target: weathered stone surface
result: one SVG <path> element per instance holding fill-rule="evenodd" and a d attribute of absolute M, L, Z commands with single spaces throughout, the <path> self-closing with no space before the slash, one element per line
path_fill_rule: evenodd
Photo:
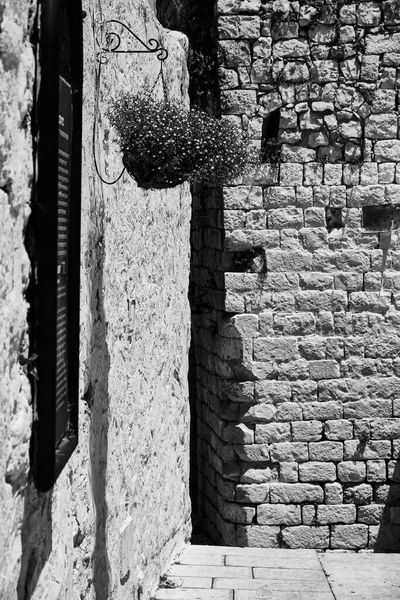
<path fill-rule="evenodd" d="M 339 481 L 344 482 L 360 482 L 365 480 L 366 474 L 366 464 L 361 461 L 346 461 L 338 464 L 338 477 Z"/>
<path fill-rule="evenodd" d="M 281 529 L 277 526 L 262 526 L 252 525 L 250 526 L 238 526 L 237 531 L 237 544 L 240 546 L 266 548 L 275 548 L 279 547 L 278 539 L 278 535 Z"/>
<path fill-rule="evenodd" d="M 400 162 L 400 140 L 382 141 L 380 140 L 376 142 L 374 149 L 375 157 L 376 162 Z"/>
<path fill-rule="evenodd" d="M 221 105 L 226 115 L 227 114 L 252 114 L 256 105 L 256 93 L 250 90 L 229 90 L 221 92 Z"/>
<path fill-rule="evenodd" d="M 315 503 L 322 503 L 324 498 L 323 489 L 317 485 L 306 483 L 280 483 L 278 484 L 274 483 L 270 485 L 270 499 L 271 503 L 295 504 L 304 502 Z"/>
<path fill-rule="evenodd" d="M 256 406 L 241 410 L 240 419 L 254 424 L 257 452 L 248 444 L 248 455 L 259 461 L 250 466 L 243 451 L 244 477 L 264 478 L 263 454 L 267 452 L 280 478 L 271 484 L 261 526 L 274 525 L 274 503 L 282 516 L 287 504 L 302 504 L 301 523 L 285 523 L 279 516 L 275 524 L 283 527 L 279 544 L 287 545 L 286 538 L 300 526 L 305 545 L 315 543 L 335 549 L 371 549 L 377 539 L 377 513 L 359 510 L 388 501 L 387 481 L 396 482 L 395 456 L 400 432 L 396 419 L 400 414 L 400 357 L 398 308 L 400 304 L 400 255 L 393 232 L 388 255 L 386 236 L 365 229 L 366 208 L 400 204 L 400 162 L 397 77 L 400 64 L 400 14 L 393 0 L 380 3 L 369 0 L 332 7 L 293 4 L 285 0 L 261 6 L 261 36 L 239 39 L 238 6 L 232 2 L 220 25 L 236 36 L 233 42 L 244 41 L 254 45 L 250 65 L 237 72 L 244 91 L 255 92 L 258 103 L 253 116 L 242 113 L 241 124 L 252 136 L 256 150 L 265 149 L 268 162 L 256 174 L 243 179 L 259 204 L 262 187 L 263 205 L 234 206 L 225 223 L 225 249 L 232 253 L 227 260 L 241 260 L 243 252 L 265 252 L 262 267 L 259 257 L 242 263 L 246 272 L 225 274 L 227 309 L 248 316 L 252 326 L 242 333 L 243 348 L 230 348 L 232 362 L 247 362 L 243 367 L 224 365 L 224 376 L 252 379 Z M 308 527 L 317 530 L 317 524 L 331 532 L 312 542 Z M 316 501 L 309 489 L 294 487 L 319 483 Z M 250 22 L 247 4 L 243 4 L 243 28 Z M 332 529 L 333 525 L 350 527 L 362 525 L 361 529 Z M 392 526 L 400 519 L 393 509 Z M 222 415 L 233 416 L 224 406 Z M 246 361 L 238 356 L 246 351 Z M 213 368 L 209 358 L 207 370 Z"/>
<path fill-rule="evenodd" d="M 297 505 L 267 504 L 262 504 L 257 507 L 257 522 L 261 525 L 297 525 L 301 524 L 301 507 Z"/>
<path fill-rule="evenodd" d="M 306 548 L 319 548 L 324 549 L 329 547 L 329 527 L 323 526 L 308 526 L 302 525 L 295 527 L 287 527 L 283 529 L 281 535 L 286 547 L 295 549 Z"/>
<path fill-rule="evenodd" d="M 332 549 L 337 549 L 354 550 L 364 548 L 367 546 L 368 538 L 368 526 L 361 524 L 355 524 L 351 525 L 332 525 L 331 542 Z"/>
<path fill-rule="evenodd" d="M 243 66 L 250 66 L 251 62 L 250 46 L 248 42 L 242 41 L 225 40 L 218 43 L 218 50 L 220 57 L 220 62 L 224 67 L 233 68 Z"/>
<path fill-rule="evenodd" d="M 30 428 L 29 387 L 17 359 L 26 313 L 21 287 L 27 285 L 29 266 L 23 246 L 23 229 L 28 213 L 32 167 L 30 126 L 35 68 L 30 40 L 35 27 L 36 2 L 1 3 L 0 97 L 2 109 L 0 144 L 0 187 L 10 192 L 10 199 L 0 198 L 0 289 L 0 400 L 2 416 L 0 427 L 8 468 L 6 485 L 3 463 L 0 487 L 1 507 L 0 561 L 2 574 L 0 596 L 12 600 L 24 594 L 35 600 L 111 596 L 120 599 L 134 596 L 139 585 L 143 587 L 143 596 L 148 598 L 172 557 L 181 550 L 189 535 L 190 503 L 188 493 L 189 462 L 188 457 L 189 418 L 187 379 L 190 312 L 188 302 L 190 195 L 188 184 L 167 190 L 141 191 L 132 179 L 123 177 L 114 187 L 104 186 L 96 174 L 92 154 L 94 110 L 105 115 L 109 101 L 128 88 L 134 94 L 156 78 L 160 67 L 153 61 L 136 62 L 134 82 L 127 61 L 111 61 L 102 73 L 101 86 L 97 88 L 95 53 L 86 50 L 93 47 L 93 32 L 87 18 L 84 22 L 84 63 L 81 274 L 80 355 L 80 438 L 78 447 L 50 493 L 38 494 L 27 480 Z M 123 23 L 136 23 L 135 31 L 142 39 L 161 38 L 170 55 L 163 71 L 169 95 L 188 107 L 185 37 L 162 30 L 147 2 L 116 2 L 113 8 Z M 97 123 L 96 153 L 100 170 L 107 180 L 120 173 L 121 157 L 115 146 L 115 135 L 103 116 Z M 8 437 L 2 428 L 10 423 L 14 458 L 8 461 Z M 98 108 L 93 101 L 97 89 L 100 93 Z M 85 3 L 88 13 L 96 9 L 93 3 Z M 7 564 L 3 562 L 3 550 L 7 547 Z M 21 558 L 21 528 L 24 552 Z M 136 320 L 131 307 L 136 304 Z"/>
<path fill-rule="evenodd" d="M 336 477 L 336 468 L 333 463 L 325 462 L 319 462 L 311 461 L 306 463 L 299 465 L 299 478 L 301 482 L 331 482 L 335 481 Z"/>

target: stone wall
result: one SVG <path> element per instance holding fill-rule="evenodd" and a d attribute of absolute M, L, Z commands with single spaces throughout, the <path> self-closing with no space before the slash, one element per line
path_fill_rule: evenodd
<path fill-rule="evenodd" d="M 374 2 L 218 0 L 218 19 L 221 104 L 222 114 L 248 131 L 264 162 L 254 175 L 205 197 L 195 205 L 193 271 L 198 390 L 200 485 L 203 523 L 211 535 L 221 543 L 244 546 L 400 551 L 400 467 L 397 461 L 400 447 L 400 322 L 399 318 L 400 248 L 398 232 L 387 232 L 400 226 L 396 205 L 400 205 L 400 142 L 398 132 L 398 70 L 400 66 L 400 13 L 397 1 Z"/>
<path fill-rule="evenodd" d="M 32 87 L 34 75 L 34 59 L 29 41 L 30 23 L 29 12 L 30 2 L 26 0 L 17 3 L 0 1 L 0 246 L 0 436 L 2 448 L 0 455 L 0 572 L 0 597 L 11 598 L 7 585 L 18 579 L 18 560 L 21 544 L 18 528 L 23 512 L 23 493 L 27 479 L 31 414 L 30 401 L 30 388 L 24 368 L 19 365 L 20 356 L 28 358 L 29 344 L 26 325 L 27 306 L 24 295 L 29 277 L 29 261 L 24 245 L 23 233 L 29 216 L 30 187 L 32 172 L 30 125 L 30 112 L 32 105 Z M 1 593 L 6 581 L 5 596 Z"/>
<path fill-rule="evenodd" d="M 121 157 L 105 114 L 110 100 L 126 89 L 134 92 L 155 82 L 161 64 L 154 55 L 111 55 L 98 71 L 96 35 L 99 20 L 118 18 L 145 40 L 158 37 L 170 54 L 165 66 L 168 94 L 187 103 L 186 38 L 162 29 L 147 1 L 135 0 L 114 3 L 112 10 L 96 0 L 84 2 L 84 63 L 81 291 L 80 408 L 79 444 L 51 492 L 37 494 L 29 477 L 30 391 L 24 368 L 18 364 L 18 352 L 25 351 L 26 305 L 23 292 L 28 280 L 29 266 L 24 248 L 23 230 L 29 210 L 32 163 L 29 121 L 34 64 L 29 38 L 29 15 L 37 9 L 29 3 L 7 3 L 1 14 L 1 40 L 14 40 L 15 53 L 3 51 L 0 76 L 8 82 L 0 91 L 7 112 L 1 114 L 1 142 L 2 176 L 0 236 L 1 270 L 0 318 L 1 360 L 1 438 L 7 440 L 1 459 L 0 597 L 6 599 L 63 600 L 79 598 L 102 600 L 131 598 L 147 600 L 172 557 L 180 550 L 190 533 L 189 468 L 188 444 L 189 426 L 187 381 L 189 334 L 189 308 L 188 303 L 190 194 L 187 184 L 167 191 L 144 191 L 125 173 L 115 186 L 102 184 L 94 168 L 92 134 L 96 122 L 95 154 L 103 178 L 113 180 L 122 170 Z M 158 85 L 153 92 L 161 97 L 162 89 Z M 133 40 L 124 39 L 123 43 L 132 48 Z"/>

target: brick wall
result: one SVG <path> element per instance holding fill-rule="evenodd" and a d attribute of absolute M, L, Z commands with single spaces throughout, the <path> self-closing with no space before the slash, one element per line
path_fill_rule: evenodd
<path fill-rule="evenodd" d="M 201 509 L 203 523 L 215 540 L 230 545 L 301 548 L 400 550 L 400 469 L 397 460 L 400 448 L 400 320 L 399 316 L 400 246 L 398 233 L 386 231 L 400 224 L 395 206 L 400 204 L 400 143 L 398 132 L 398 70 L 400 66 L 400 10 L 397 1 L 358 2 L 218 0 L 219 66 L 222 114 L 249 132 L 256 148 L 262 149 L 264 165 L 251 177 L 195 200 L 193 240 L 194 316 L 197 359 Z"/>

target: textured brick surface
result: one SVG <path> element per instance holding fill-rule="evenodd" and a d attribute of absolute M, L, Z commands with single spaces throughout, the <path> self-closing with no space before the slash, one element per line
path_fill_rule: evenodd
<path fill-rule="evenodd" d="M 210 429 L 219 437 L 218 428 L 246 426 L 246 451 L 238 449 L 225 469 L 212 455 L 216 470 L 237 486 L 237 502 L 256 505 L 256 518 L 243 541 L 308 547 L 355 550 L 374 547 L 400 551 L 399 537 L 388 529 L 397 524 L 395 487 L 398 453 L 400 396 L 399 233 L 383 234 L 391 224 L 379 218 L 367 229 L 363 212 L 370 208 L 400 206 L 400 146 L 397 103 L 400 44 L 400 20 L 395 2 L 359 2 L 336 5 L 279 2 L 255 3 L 218 2 L 220 43 L 230 51 L 219 55 L 219 68 L 231 71 L 229 79 L 220 78 L 224 111 L 252 135 L 254 147 L 265 149 L 264 163 L 258 171 L 224 188 L 222 204 L 232 212 L 221 225 L 211 214 L 219 208 L 217 194 L 194 201 L 194 230 L 204 241 L 215 228 L 226 234 L 222 251 L 195 250 L 193 279 L 196 302 L 207 307 L 195 320 L 195 342 L 198 366 L 198 420 L 207 418 L 199 464 L 209 461 Z M 227 406 L 221 403 L 219 390 L 236 386 L 246 391 L 231 392 L 230 404 L 242 404 L 235 419 L 226 424 Z M 246 317 L 246 326 L 223 327 L 226 312 L 232 324 L 238 316 Z M 229 353 L 218 351 L 218 335 L 230 337 Z M 278 538 L 264 533 L 271 524 L 282 528 Z M 214 488 L 212 470 L 207 470 L 208 489 Z M 260 24 L 260 36 L 254 39 L 256 24 Z M 300 524 L 298 518 L 297 505 L 302 505 Z M 203 221 L 206 209 L 211 221 Z M 388 504 L 384 515 L 379 507 Z"/>

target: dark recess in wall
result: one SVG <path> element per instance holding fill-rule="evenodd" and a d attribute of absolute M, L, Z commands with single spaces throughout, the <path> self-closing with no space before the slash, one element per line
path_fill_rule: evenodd
<path fill-rule="evenodd" d="M 192 105 L 197 106 L 212 115 L 219 115 L 218 69 L 217 64 L 216 41 L 217 35 L 214 12 L 214 0 L 157 0 L 157 17 L 161 23 L 165 27 L 183 32 L 189 38 L 189 48 L 188 67 L 190 76 L 189 93 Z"/>
<path fill-rule="evenodd" d="M 362 222 L 364 228 L 369 230 L 386 231 L 400 227 L 400 207 L 392 206 L 386 205 L 388 206 L 364 206 L 362 209 L 363 213 Z"/>

